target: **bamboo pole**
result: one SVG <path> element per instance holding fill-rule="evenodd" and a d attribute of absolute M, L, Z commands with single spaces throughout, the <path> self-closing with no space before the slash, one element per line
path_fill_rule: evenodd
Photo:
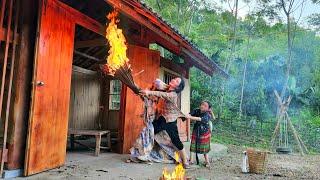
<path fill-rule="evenodd" d="M 274 146 L 274 143 L 275 139 L 277 136 L 279 132 L 280 124 L 280 118 L 276 118 L 278 119 L 277 124 L 272 136 L 271 144 L 271 148 L 275 147 Z"/>
<path fill-rule="evenodd" d="M 309 154 L 309 152 L 307 148 L 301 138 L 299 134 L 298 135 L 299 140 L 302 145 L 302 147 L 303 147 L 305 152 L 307 153 L 305 154 Z"/>
<path fill-rule="evenodd" d="M 8 125 L 8 121 L 10 104 L 10 100 L 13 76 L 14 62 L 15 53 L 13 51 L 12 58 L 11 66 L 10 77 L 9 88 L 7 98 L 6 113 L 4 125 L 3 140 L 2 149 L 1 160 L 0 171 L 0 175 L 2 175 L 4 167 L 4 158 L 5 154 L 7 137 Z M 9 46 L 11 25 L 12 19 L 13 0 L 10 0 L 9 8 L 8 21 L 7 32 L 6 41 L 5 52 L 3 68 L 1 89 L 0 110 L 0 116 L 2 113 L 3 105 L 2 107 L 4 97 L 5 81 L 6 72 L 8 59 Z M 18 14 L 19 10 L 17 10 L 17 12 L 15 20 L 15 32 L 16 34 L 17 28 Z M 13 50 L 15 50 L 16 40 L 16 36 L 15 38 L 13 44 L 14 42 Z"/>
<path fill-rule="evenodd" d="M 3 25 L 3 21 L 5 12 L 6 7 L 5 9 L 6 5 L 6 0 L 2 0 L 2 3 L 0 7 L 0 27 L 4 26 Z"/>
<path fill-rule="evenodd" d="M 8 24 L 6 36 L 5 51 L 4 60 L 2 70 L 2 76 L 0 98 L 0 114 L 2 114 L 2 108 L 3 98 L 4 92 L 5 78 L 7 67 L 8 53 L 9 49 L 10 33 L 11 29 L 12 13 L 13 0 L 10 0 L 9 9 L 8 20 Z"/>
<path fill-rule="evenodd" d="M 273 133 L 271 141 L 271 148 L 275 147 L 274 146 L 275 139 L 279 133 L 281 121 L 281 113 L 283 104 L 281 99 L 277 91 L 275 90 L 274 89 L 274 93 L 276 97 L 278 105 L 277 116 L 276 114 L 277 120 L 277 124 Z"/>
<path fill-rule="evenodd" d="M 15 14 L 14 27 L 14 34 L 12 44 L 12 53 L 11 62 L 10 66 L 11 66 L 10 72 L 9 83 L 6 105 L 5 119 L 3 139 L 2 156 L 3 157 L 5 149 L 7 148 L 6 146 L 7 142 L 8 132 L 8 127 L 10 111 L 11 100 L 12 88 L 13 77 L 14 73 L 15 57 L 16 53 L 15 53 L 17 45 L 17 34 L 19 13 L 20 1 L 15 1 L 17 2 L 16 7 L 17 9 Z M 2 175 L 4 164 L 4 158 L 2 158 L 1 161 L 0 175 L 1 173 Z"/>
<path fill-rule="evenodd" d="M 291 129 L 292 130 L 295 137 L 299 146 L 301 146 L 301 150 L 302 148 L 306 153 L 310 153 L 309 152 L 303 141 L 302 142 L 301 138 L 298 133 L 294 127 L 288 114 L 287 112 L 286 115 L 288 119 L 289 125 Z"/>
<path fill-rule="evenodd" d="M 290 127 L 293 132 L 294 137 L 299 147 L 301 155 L 304 155 L 304 151 L 298 137 L 298 135 L 293 125 L 292 124 L 292 123 L 287 112 L 286 111 L 286 116 L 288 120 L 289 124 Z"/>

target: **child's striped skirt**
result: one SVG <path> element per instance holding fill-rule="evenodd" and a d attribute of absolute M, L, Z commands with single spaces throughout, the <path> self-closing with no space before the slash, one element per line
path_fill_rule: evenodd
<path fill-rule="evenodd" d="M 190 151 L 193 152 L 200 154 L 205 154 L 209 152 L 210 150 L 210 144 L 211 134 L 210 130 L 206 131 L 208 132 L 200 133 L 200 137 L 197 138 L 197 132 L 195 127 L 192 134 L 191 142 Z M 197 147 L 196 146 L 196 141 L 198 138 Z"/>

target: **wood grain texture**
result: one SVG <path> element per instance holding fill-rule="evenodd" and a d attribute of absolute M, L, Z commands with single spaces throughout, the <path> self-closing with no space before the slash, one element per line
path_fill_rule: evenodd
<path fill-rule="evenodd" d="M 22 7 L 21 18 L 20 37 L 18 43 L 20 47 L 18 51 L 17 63 L 15 63 L 14 68 L 15 73 L 13 83 L 12 105 L 11 112 L 11 117 L 9 122 L 11 126 L 9 126 L 8 160 L 7 167 L 9 170 L 23 168 L 26 136 L 27 127 L 26 124 L 28 120 L 28 114 L 30 106 L 30 93 L 31 95 L 30 83 L 32 80 L 32 69 L 35 37 L 35 33 L 29 33 L 36 31 L 36 17 L 35 19 L 38 3 L 34 0 L 30 0 L 28 1 L 23 1 L 21 7 Z"/>
<path fill-rule="evenodd" d="M 7 29 L 2 27 L 0 27 L 0 41 L 6 41 L 7 31 Z M 12 42 L 13 38 L 13 33 L 14 32 L 10 31 L 9 40 L 10 44 Z M 18 34 L 15 35 L 18 36 Z"/>
<path fill-rule="evenodd" d="M 134 77 L 134 81 L 139 87 L 143 89 L 150 88 L 154 80 L 159 77 L 160 61 L 160 53 L 157 51 L 149 50 L 149 49 L 136 46 L 129 46 L 128 51 L 128 56 L 133 70 L 133 74 L 139 72 L 143 70 L 143 73 L 139 74 L 140 75 Z M 133 93 L 133 91 L 126 87 L 126 101 L 124 114 L 123 127 L 123 131 L 119 131 L 123 133 L 122 140 L 123 138 L 122 153 L 129 153 L 129 150 L 138 136 L 144 126 L 143 119 L 142 120 L 143 110 L 144 104 L 140 97 Z"/>
<path fill-rule="evenodd" d="M 25 167 L 25 175 L 31 175 L 49 169 L 55 168 L 64 165 L 66 153 L 67 133 L 71 78 L 74 38 L 75 24 L 69 19 L 66 11 L 55 4 L 52 0 L 42 2 L 40 9 L 38 33 L 39 35 L 37 39 L 34 67 L 33 84 L 33 88 L 28 131 Z M 36 81 L 43 81 L 45 86 L 37 86 Z"/>
<path fill-rule="evenodd" d="M 8 160 L 8 149 L 5 149 L 4 152 L 1 148 L 0 150 L 0 158 L 4 160 L 2 161 L 7 162 Z M 2 157 L 3 155 L 3 158 Z"/>
<path fill-rule="evenodd" d="M 84 129 L 93 130 L 101 128 L 100 117 L 100 110 L 99 105 L 100 107 L 101 84 L 97 75 L 98 74 L 93 74 L 83 73 L 85 71 L 73 70 L 72 76 L 71 95 L 70 101 L 69 120 L 69 129 L 75 129 L 86 130 Z"/>
<path fill-rule="evenodd" d="M 75 23 L 80 25 L 96 33 L 102 35 L 100 36 L 105 36 L 105 25 L 100 23 L 97 21 L 84 14 L 73 8 L 69 6 L 64 3 L 57 0 L 49 0 L 51 1 L 55 1 L 55 5 L 56 4 L 64 10 L 68 12 L 68 18 L 72 19 Z"/>

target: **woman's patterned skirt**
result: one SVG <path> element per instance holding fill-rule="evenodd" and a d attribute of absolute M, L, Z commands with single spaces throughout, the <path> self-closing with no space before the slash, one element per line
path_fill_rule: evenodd
<path fill-rule="evenodd" d="M 197 139 L 197 128 L 194 128 L 193 131 L 191 141 L 190 151 L 193 152 L 200 154 L 205 154 L 209 152 L 210 151 L 210 147 L 211 133 L 209 129 L 208 131 L 201 133 L 199 133 L 199 137 Z"/>

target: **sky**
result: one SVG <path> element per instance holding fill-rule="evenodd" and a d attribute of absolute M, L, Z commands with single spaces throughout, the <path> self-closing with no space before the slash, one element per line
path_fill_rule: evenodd
<path fill-rule="evenodd" d="M 304 4 L 303 10 L 301 14 L 301 17 L 299 23 L 300 24 L 303 26 L 308 27 L 307 21 L 307 17 L 314 13 L 320 13 L 320 5 L 318 4 L 316 5 L 311 2 L 311 0 L 306 0 L 306 2 Z M 249 6 L 241 0 L 239 0 L 239 15 L 240 17 L 244 17 L 248 12 L 253 11 L 255 6 L 256 6 L 256 2 L 253 0 L 249 5 Z M 230 9 L 227 3 L 221 3 L 221 0 L 205 0 L 208 2 L 219 6 L 223 8 L 228 10 Z M 301 10 L 297 10 L 294 14 L 295 19 L 298 19 L 300 15 Z M 235 2 L 233 1 L 235 0 L 230 0 L 231 3 Z M 282 17 L 285 17 L 283 13 Z"/>

